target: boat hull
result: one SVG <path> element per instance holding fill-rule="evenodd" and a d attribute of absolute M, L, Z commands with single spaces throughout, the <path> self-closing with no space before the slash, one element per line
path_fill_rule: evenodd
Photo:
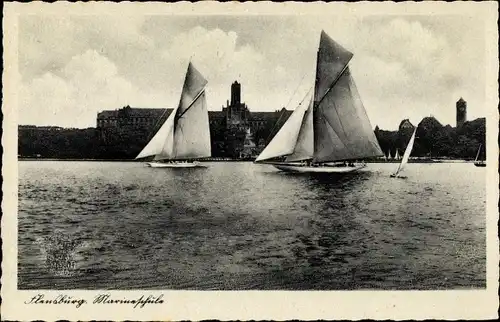
<path fill-rule="evenodd" d="M 476 162 L 473 164 L 477 167 L 486 167 L 486 163 L 482 163 Z"/>
<path fill-rule="evenodd" d="M 391 174 L 390 177 L 392 178 L 407 179 L 407 176 L 402 176 L 394 174 Z"/>
<path fill-rule="evenodd" d="M 296 164 L 283 164 L 273 163 L 272 165 L 276 168 L 280 170 L 288 172 L 301 173 L 321 173 L 342 174 L 353 173 L 365 167 L 367 165 L 343 166 L 332 166 L 326 165 L 316 166 L 312 166 Z"/>
<path fill-rule="evenodd" d="M 198 162 L 185 162 L 183 163 L 179 162 L 169 163 L 151 162 L 147 162 L 146 165 L 153 168 L 202 168 L 207 167 Z"/>

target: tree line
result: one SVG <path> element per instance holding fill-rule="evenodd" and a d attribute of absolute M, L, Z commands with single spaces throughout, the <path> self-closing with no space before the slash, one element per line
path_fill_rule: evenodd
<path fill-rule="evenodd" d="M 443 126 L 434 117 L 426 117 L 417 125 L 416 138 L 412 152 L 412 156 L 418 157 L 441 158 L 464 159 L 471 159 L 475 158 L 480 145 L 484 148 L 481 149 L 481 156 L 484 160 L 485 152 L 486 118 L 479 118 L 472 121 L 466 122 L 460 127 Z M 376 128 L 375 131 L 376 136 L 383 151 L 386 155 L 390 152 L 393 157 L 397 149 L 402 155 L 413 132 L 412 128 L 401 129 L 397 131 L 386 131 Z"/>
<path fill-rule="evenodd" d="M 21 126 L 19 130 L 18 141 L 18 152 L 20 157 L 54 158 L 61 159 L 134 159 L 151 138 L 154 133 L 147 129 L 119 128 L 107 128 L 67 129 L 25 128 Z M 485 148 L 486 119 L 482 118 L 467 122 L 463 126 L 456 128 L 441 125 L 435 118 L 430 117 L 422 119 L 417 128 L 416 138 L 412 155 L 418 157 L 469 159 L 475 158 L 480 144 Z M 212 156 L 221 157 L 238 158 L 247 132 L 236 128 L 228 129 L 222 124 L 215 124 L 210 127 L 211 134 Z M 411 128 L 394 131 L 386 131 L 375 127 L 375 134 L 384 153 L 394 156 L 396 149 L 402 154 L 413 131 Z M 269 123 L 253 132 L 254 142 L 262 148 L 276 133 L 283 124 L 273 124 Z M 486 150 L 482 149 L 481 154 L 484 158 Z"/>

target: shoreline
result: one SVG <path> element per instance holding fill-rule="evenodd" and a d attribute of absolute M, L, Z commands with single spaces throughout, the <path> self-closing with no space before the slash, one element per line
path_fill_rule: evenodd
<path fill-rule="evenodd" d="M 20 161 L 77 161 L 100 162 L 137 162 L 139 163 L 150 162 L 150 161 L 130 159 L 100 159 L 70 158 L 36 158 L 22 157 L 18 157 L 17 160 Z M 255 160 L 243 159 L 211 159 L 207 160 L 196 160 L 202 162 L 252 162 Z"/>
<path fill-rule="evenodd" d="M 83 158 L 73 159 L 67 158 L 34 158 L 18 157 L 17 161 L 54 161 L 89 162 L 136 162 L 140 163 L 147 162 L 149 161 L 141 161 L 133 159 L 87 159 Z M 473 163 L 475 160 L 451 159 L 434 159 L 414 160 L 410 159 L 407 163 Z M 254 162 L 254 159 L 210 159 L 206 160 L 196 160 L 202 162 Z M 381 160 L 368 160 L 364 163 L 400 163 L 400 160 L 391 160 L 387 161 Z"/>

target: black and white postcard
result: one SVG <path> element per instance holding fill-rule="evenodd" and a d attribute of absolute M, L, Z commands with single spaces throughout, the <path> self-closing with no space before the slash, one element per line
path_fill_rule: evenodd
<path fill-rule="evenodd" d="M 55 3 L 7 3 L 4 7 L 3 31 L 4 61 L 3 83 L 2 316 L 8 320 L 179 320 L 486 319 L 498 318 L 498 66 L 497 2 L 218 3 L 205 1 L 192 3 L 129 2 Z"/>

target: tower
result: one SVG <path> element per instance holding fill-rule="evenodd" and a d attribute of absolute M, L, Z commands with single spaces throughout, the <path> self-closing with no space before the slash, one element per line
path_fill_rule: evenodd
<path fill-rule="evenodd" d="M 241 98 L 241 85 L 236 80 L 231 86 L 231 106 L 236 106 L 240 104 Z"/>
<path fill-rule="evenodd" d="M 466 122 L 467 118 L 467 102 L 462 98 L 460 98 L 456 103 L 456 126 L 459 127 L 463 125 Z"/>

